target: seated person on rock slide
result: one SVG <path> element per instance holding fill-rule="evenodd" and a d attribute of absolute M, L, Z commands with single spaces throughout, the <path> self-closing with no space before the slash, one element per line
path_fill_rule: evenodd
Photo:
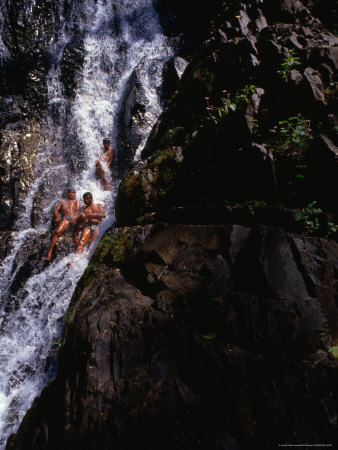
<path fill-rule="evenodd" d="M 77 219 L 74 234 L 74 239 L 77 245 L 76 253 L 82 253 L 86 244 L 89 243 L 88 247 L 89 249 L 92 243 L 98 235 L 100 225 L 102 221 L 106 216 L 105 210 L 101 204 L 93 204 L 93 197 L 90 192 L 86 192 L 83 196 L 84 201 L 85 205 L 80 209 L 78 218 Z M 77 236 L 80 234 L 80 237 Z"/>
<path fill-rule="evenodd" d="M 106 163 L 108 167 L 108 169 L 110 169 L 115 156 L 115 149 L 111 147 L 111 143 L 109 139 L 104 137 L 103 142 L 103 153 L 100 158 L 101 159 L 96 160 L 96 176 L 100 181 L 101 186 L 105 189 L 103 190 L 109 190 L 111 186 L 109 182 L 106 178 L 103 167 L 102 166 L 102 162 Z"/>
<path fill-rule="evenodd" d="M 75 224 L 77 219 L 80 206 L 80 200 L 76 200 L 76 191 L 70 188 L 67 192 L 67 199 L 60 200 L 54 212 L 54 219 L 57 226 L 51 241 L 50 247 L 47 254 L 45 261 L 51 261 L 54 248 L 59 238 L 66 230 L 70 224 Z M 59 212 L 62 216 L 60 218 Z"/>

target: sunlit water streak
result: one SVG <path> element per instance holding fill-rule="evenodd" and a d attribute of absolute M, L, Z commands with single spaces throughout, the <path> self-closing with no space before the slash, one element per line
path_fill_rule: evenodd
<path fill-rule="evenodd" d="M 10 286 L 20 268 L 17 264 L 16 257 L 22 246 L 48 229 L 53 206 L 60 196 L 63 189 L 70 184 L 75 188 L 80 199 L 86 190 L 93 193 L 95 203 L 102 203 L 107 211 L 107 217 L 101 227 L 100 236 L 114 221 L 114 204 L 118 183 L 115 171 L 111 191 L 103 191 L 95 177 L 95 161 L 102 153 L 102 137 L 109 136 L 118 152 L 117 131 L 117 119 L 126 85 L 132 73 L 136 69 L 146 98 L 146 123 L 142 130 L 142 145 L 161 110 L 156 89 L 161 83 L 163 63 L 171 56 L 171 51 L 162 33 L 151 0 L 86 0 L 81 3 L 74 2 L 74 8 L 66 13 L 62 0 L 54 4 L 58 22 L 56 37 L 50 46 L 53 63 L 48 76 L 49 106 L 45 120 L 49 135 L 50 149 L 42 148 L 39 160 L 42 167 L 35 172 L 41 174 L 31 187 L 26 197 L 23 213 L 15 225 L 18 231 L 12 244 L 13 250 L 0 267 L 0 449 L 4 448 L 8 436 L 16 430 L 22 418 L 51 375 L 46 369 L 51 355 L 52 342 L 59 339 L 68 305 L 76 285 L 88 262 L 90 255 L 87 251 L 68 268 L 66 264 L 75 254 L 57 260 L 27 280 L 17 293 L 17 307 L 9 311 L 5 309 L 10 299 Z M 60 63 L 63 49 L 72 38 L 76 26 L 83 31 L 84 65 L 78 80 L 78 85 L 74 101 L 64 97 L 60 77 Z M 43 210 L 41 223 L 31 229 L 30 219 L 35 196 L 48 176 L 59 173 L 60 185 L 56 186 L 54 199 Z M 77 157 L 78 150 L 71 148 L 77 142 L 84 161 L 80 169 L 70 168 L 69 156 L 70 150 Z M 0 37 L 0 54 L 5 56 L 6 50 Z M 60 152 L 53 160 L 53 148 L 58 148 Z M 34 1 L 27 1 L 27 11 L 32 8 Z M 67 139 L 70 133 L 76 141 Z M 0 0 L 2 11 L 5 2 Z M 124 158 L 123 154 L 118 154 L 118 158 Z"/>

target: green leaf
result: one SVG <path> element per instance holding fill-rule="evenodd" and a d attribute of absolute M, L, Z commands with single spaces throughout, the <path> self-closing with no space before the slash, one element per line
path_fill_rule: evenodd
<path fill-rule="evenodd" d="M 236 105 L 234 104 L 230 104 L 230 109 L 234 111 L 236 111 Z"/>
<path fill-rule="evenodd" d="M 334 345 L 336 346 L 331 346 L 328 351 L 332 354 L 335 359 L 337 359 L 338 357 L 338 345 Z"/>
<path fill-rule="evenodd" d="M 215 339 L 217 335 L 215 334 L 217 333 L 211 332 L 209 333 L 202 336 L 202 337 L 207 340 L 211 340 Z"/>

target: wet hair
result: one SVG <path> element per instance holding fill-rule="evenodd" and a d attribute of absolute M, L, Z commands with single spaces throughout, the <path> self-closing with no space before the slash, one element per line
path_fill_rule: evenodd
<path fill-rule="evenodd" d="M 104 137 L 103 142 L 109 142 L 110 143 L 111 142 L 109 138 L 105 138 Z"/>
<path fill-rule="evenodd" d="M 76 192 L 76 190 L 74 188 L 70 187 L 67 189 L 67 193 L 72 192 Z"/>
<path fill-rule="evenodd" d="M 93 198 L 93 197 L 91 192 L 87 192 L 83 194 L 83 198 L 87 197 L 92 198 Z"/>

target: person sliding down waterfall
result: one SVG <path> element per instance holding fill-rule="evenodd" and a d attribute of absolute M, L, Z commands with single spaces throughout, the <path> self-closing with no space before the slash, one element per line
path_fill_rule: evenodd
<path fill-rule="evenodd" d="M 108 167 L 108 169 L 110 169 L 115 156 L 115 149 L 111 147 L 111 144 L 110 139 L 104 137 L 103 142 L 103 146 L 104 148 L 103 153 L 100 158 L 101 159 L 96 160 L 96 176 L 100 181 L 101 186 L 106 190 L 109 190 L 111 186 L 109 182 L 106 178 L 102 164 L 102 162 L 106 163 Z"/>
<path fill-rule="evenodd" d="M 86 244 L 88 243 L 88 249 L 97 236 L 99 231 L 99 227 L 102 221 L 106 216 L 105 210 L 101 204 L 93 204 L 93 197 L 90 192 L 86 192 L 83 196 L 85 206 L 80 209 L 79 215 L 77 219 L 74 234 L 74 239 L 77 244 L 76 253 L 82 253 Z M 80 239 L 77 237 L 81 231 Z"/>
<path fill-rule="evenodd" d="M 52 238 L 49 250 L 45 259 L 46 261 L 50 261 L 52 258 L 53 250 L 59 238 L 66 230 L 70 224 L 75 224 L 78 214 L 80 207 L 80 200 L 76 200 L 76 191 L 70 188 L 67 192 L 67 199 L 60 200 L 54 212 L 54 220 L 57 225 L 57 227 Z M 62 218 L 60 217 L 59 212 L 61 213 Z"/>

